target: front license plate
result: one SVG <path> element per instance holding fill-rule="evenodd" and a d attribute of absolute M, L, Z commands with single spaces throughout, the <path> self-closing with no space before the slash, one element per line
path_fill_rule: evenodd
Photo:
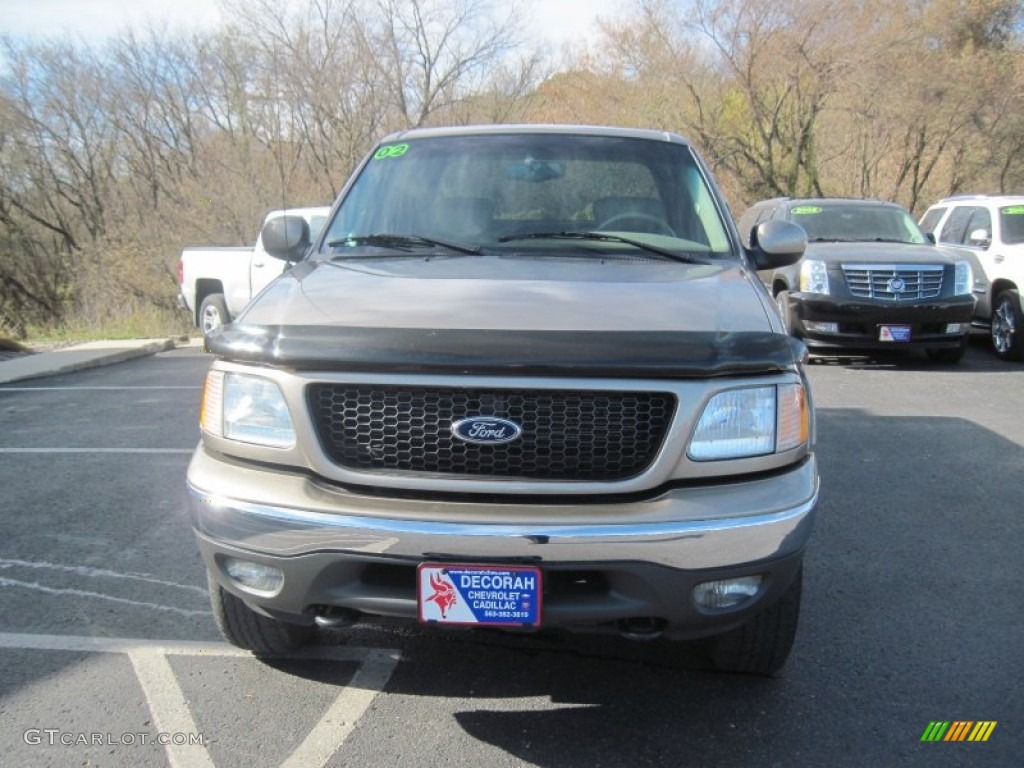
<path fill-rule="evenodd" d="M 902 325 L 882 325 L 879 329 L 879 340 L 882 342 L 909 342 L 911 339 L 911 327 Z"/>
<path fill-rule="evenodd" d="M 542 586 L 542 575 L 539 568 L 514 566 L 424 563 L 417 570 L 419 620 L 423 622 L 462 625 L 519 627 L 540 625 Z"/>

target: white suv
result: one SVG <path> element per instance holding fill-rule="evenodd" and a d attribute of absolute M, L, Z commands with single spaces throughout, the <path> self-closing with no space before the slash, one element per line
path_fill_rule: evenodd
<path fill-rule="evenodd" d="M 945 198 L 929 208 L 921 219 L 920 225 L 926 233 L 932 233 L 940 245 L 968 249 L 975 254 L 985 273 L 989 286 L 978 298 L 976 317 L 978 324 L 990 327 L 992 341 L 996 354 L 1003 359 L 1024 360 L 1024 316 L 1021 305 L 1020 290 L 1024 283 L 1024 195 L 1005 196 L 973 195 Z"/>

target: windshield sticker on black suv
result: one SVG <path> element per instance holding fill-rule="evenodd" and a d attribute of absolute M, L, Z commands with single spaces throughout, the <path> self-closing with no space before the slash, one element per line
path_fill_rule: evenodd
<path fill-rule="evenodd" d="M 808 206 L 798 206 L 791 209 L 791 214 L 796 215 L 806 215 L 822 213 L 822 207 L 806 205 Z"/>
<path fill-rule="evenodd" d="M 403 144 L 389 145 L 380 147 L 374 155 L 374 159 L 386 159 L 400 157 L 406 154 L 409 149 L 409 144 L 401 143 Z"/>

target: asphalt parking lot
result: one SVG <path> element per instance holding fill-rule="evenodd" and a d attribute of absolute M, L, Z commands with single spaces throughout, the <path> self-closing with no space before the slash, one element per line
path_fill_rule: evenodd
<path fill-rule="evenodd" d="M 1008 766 L 1024 764 L 1024 614 L 1019 582 L 1024 574 L 1024 408 L 1024 366 L 1000 362 L 979 340 L 959 366 L 935 366 L 922 359 L 819 358 L 809 368 L 818 411 L 822 493 L 818 525 L 808 555 L 800 633 L 789 663 L 775 680 L 712 673 L 699 648 L 620 639 L 430 631 L 403 625 L 368 626 L 332 635 L 299 658 L 262 663 L 221 643 L 209 611 L 205 580 L 186 516 L 184 474 L 197 433 L 200 387 L 210 359 L 197 349 L 178 349 L 128 363 L 0 387 L 0 729 L 5 765 L 32 766 L 522 766 Z M 995 721 L 986 743 L 920 741 L 932 721 Z"/>

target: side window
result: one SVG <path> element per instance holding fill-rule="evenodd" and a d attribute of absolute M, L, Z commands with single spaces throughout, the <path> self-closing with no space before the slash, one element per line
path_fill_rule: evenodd
<path fill-rule="evenodd" d="M 999 219 L 1001 232 L 1000 241 L 1007 245 L 1024 243 L 1024 205 L 1009 205 L 999 209 Z"/>
<path fill-rule="evenodd" d="M 942 229 L 938 239 L 940 243 L 961 244 L 965 242 L 967 224 L 973 210 L 973 208 L 966 206 L 959 206 L 954 208 Z"/>
<path fill-rule="evenodd" d="M 991 244 L 992 236 L 992 221 L 990 211 L 986 208 L 979 207 L 972 209 L 972 213 L 967 223 L 965 243 L 973 247 L 986 248 Z"/>
<path fill-rule="evenodd" d="M 921 229 L 925 232 L 935 232 L 938 223 L 947 209 L 944 207 L 933 207 L 928 210 L 922 218 L 920 222 Z"/>

